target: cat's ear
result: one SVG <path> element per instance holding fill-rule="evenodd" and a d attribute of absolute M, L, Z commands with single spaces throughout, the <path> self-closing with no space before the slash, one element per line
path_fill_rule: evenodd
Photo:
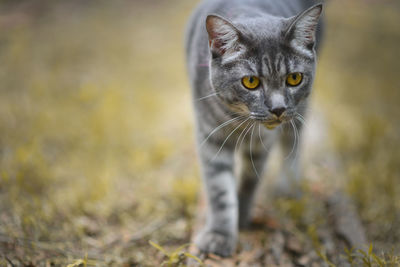
<path fill-rule="evenodd" d="M 290 19 L 291 21 L 287 30 L 285 36 L 292 46 L 297 47 L 301 49 L 306 49 L 312 51 L 314 47 L 316 31 L 319 19 L 322 12 L 322 4 L 317 4 L 294 17 Z"/>
<path fill-rule="evenodd" d="M 213 57 L 236 53 L 240 48 L 239 40 L 241 34 L 239 30 L 227 20 L 217 15 L 208 15 L 206 19 L 206 28 L 208 33 L 209 41 L 209 46 Z"/>

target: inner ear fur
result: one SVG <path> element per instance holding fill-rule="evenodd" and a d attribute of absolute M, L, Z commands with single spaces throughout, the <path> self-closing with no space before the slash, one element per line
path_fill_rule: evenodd
<path fill-rule="evenodd" d="M 209 41 L 209 45 L 212 52 L 222 56 L 222 55 L 236 51 L 239 47 L 239 41 L 241 37 L 240 31 L 230 22 L 226 19 L 218 15 L 212 14 L 207 16 L 206 21 L 206 28 L 208 33 Z"/>
<path fill-rule="evenodd" d="M 319 19 L 322 12 L 323 4 L 318 4 L 313 6 L 296 16 L 290 19 L 291 21 L 286 31 L 285 36 L 286 40 L 290 42 L 294 42 L 295 45 L 299 45 L 311 50 L 313 49 L 315 43 L 315 39 L 316 31 Z"/>

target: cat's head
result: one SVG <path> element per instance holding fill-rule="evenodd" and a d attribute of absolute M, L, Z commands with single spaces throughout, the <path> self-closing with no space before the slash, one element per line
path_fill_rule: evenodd
<path fill-rule="evenodd" d="M 209 43 L 211 55 L 211 62 L 210 77 L 212 86 L 222 101 L 234 112 L 262 122 L 267 128 L 271 129 L 283 122 L 287 122 L 294 118 L 299 110 L 304 107 L 306 100 L 310 93 L 315 72 L 316 56 L 314 47 L 317 24 L 322 10 L 322 5 L 316 5 L 296 16 L 291 18 L 280 18 L 268 16 L 241 19 L 233 23 L 219 16 L 209 15 L 206 20 L 206 26 L 209 37 Z"/>

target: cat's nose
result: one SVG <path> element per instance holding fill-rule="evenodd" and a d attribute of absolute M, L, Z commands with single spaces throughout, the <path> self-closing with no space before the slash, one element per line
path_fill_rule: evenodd
<path fill-rule="evenodd" d="M 277 107 L 270 110 L 270 112 L 274 114 L 279 118 L 286 110 L 286 108 L 284 107 Z"/>

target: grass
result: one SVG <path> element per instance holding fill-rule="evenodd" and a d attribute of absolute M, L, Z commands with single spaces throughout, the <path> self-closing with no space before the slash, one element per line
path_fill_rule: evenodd
<path fill-rule="evenodd" d="M 162 61 L 154 62 L 153 58 L 161 56 L 156 44 L 167 38 L 143 12 L 149 8 L 137 3 L 106 4 L 81 6 L 77 3 L 45 4 L 46 16 L 39 16 L 35 13 L 44 11 L 10 7 L 10 14 L 16 13 L 17 20 L 2 35 L 1 66 L 2 80 L 0 118 L 1 176 L 0 197 L 2 216 L 1 234 L 13 240 L 28 239 L 33 242 L 56 243 L 68 254 L 94 256 L 87 247 L 102 247 L 116 239 L 129 238 L 151 221 L 164 221 L 168 214 L 180 217 L 182 212 L 186 216 L 196 196 L 188 196 L 187 186 L 195 188 L 196 169 L 183 168 L 188 165 L 194 166 L 195 157 L 191 142 L 191 109 L 184 76 L 183 59 L 178 48 L 164 56 Z M 165 48 L 175 46 L 180 32 L 171 32 L 170 41 L 162 41 Z M 173 28 L 183 25 L 184 15 L 164 25 Z M 28 249 L 22 253 L 27 258 L 34 257 L 35 250 Z M 165 60 L 175 63 L 173 68 L 164 68 Z M 158 15 L 166 10 L 161 7 L 152 9 Z M 19 12 L 29 17 L 25 20 L 18 20 Z M 168 99 L 184 104 L 170 106 Z M 110 252 L 117 258 L 124 252 Z M 181 114 L 178 121 L 175 114 Z"/>
<path fill-rule="evenodd" d="M 190 95 L 183 58 L 183 37 L 184 25 L 196 2 L 176 0 L 172 3 L 127 1 L 89 3 L 46 1 L 3 2 L 0 10 L 0 265 L 23 263 L 79 266 L 137 264 L 153 266 L 166 260 L 168 264 L 180 264 L 189 254 L 180 246 L 189 242 L 194 223 L 197 193 L 201 187 L 193 138 L 193 124 Z M 400 219 L 400 168 L 399 105 L 400 95 L 398 73 L 400 67 L 398 47 L 400 34 L 397 28 L 399 5 L 394 1 L 385 1 L 386 4 L 338 1 L 328 3 L 326 10 L 327 28 L 315 86 L 314 103 L 327 122 L 328 138 L 323 141 L 329 153 L 316 155 L 320 159 L 305 168 L 315 170 L 318 182 L 326 192 L 332 187 L 342 187 L 354 200 L 373 246 L 361 251 L 342 251 L 348 262 L 361 262 L 366 266 L 394 266 L 399 263 Z M 291 216 L 306 239 L 313 239 L 313 231 L 324 221 L 323 207 L 315 204 L 311 197 L 297 202 L 280 201 L 275 209 Z"/>
<path fill-rule="evenodd" d="M 342 15 L 339 10 L 328 22 L 331 26 L 331 31 L 327 33 L 327 39 L 331 36 L 331 45 L 326 45 L 320 66 L 322 70 L 317 85 L 326 77 L 325 90 L 320 96 L 331 100 L 327 105 L 327 109 L 333 112 L 327 112 L 331 124 L 333 144 L 342 167 L 341 174 L 344 187 L 357 203 L 362 218 L 367 228 L 368 237 L 381 247 L 387 245 L 386 249 L 390 250 L 392 245 L 397 243 L 399 233 L 397 229 L 399 224 L 399 192 L 398 179 L 400 175 L 400 169 L 397 163 L 400 159 L 399 149 L 400 145 L 399 135 L 400 125 L 397 120 L 400 111 L 397 102 L 399 98 L 399 82 L 396 76 L 399 69 L 398 52 L 395 45 L 400 39 L 400 33 L 393 28 L 392 21 L 399 17 L 394 13 L 399 9 L 398 3 L 389 2 L 384 5 L 372 4 L 361 7 L 364 9 L 352 9 L 356 3 L 349 4 L 347 17 Z M 352 52 L 347 54 L 341 53 L 324 61 L 324 55 L 328 56 L 339 50 Z M 382 43 L 382 49 L 376 49 L 375 42 L 379 39 Z M 346 38 L 346 28 L 349 33 L 353 33 L 352 38 Z M 381 13 L 372 12 L 376 8 L 380 8 Z"/>

